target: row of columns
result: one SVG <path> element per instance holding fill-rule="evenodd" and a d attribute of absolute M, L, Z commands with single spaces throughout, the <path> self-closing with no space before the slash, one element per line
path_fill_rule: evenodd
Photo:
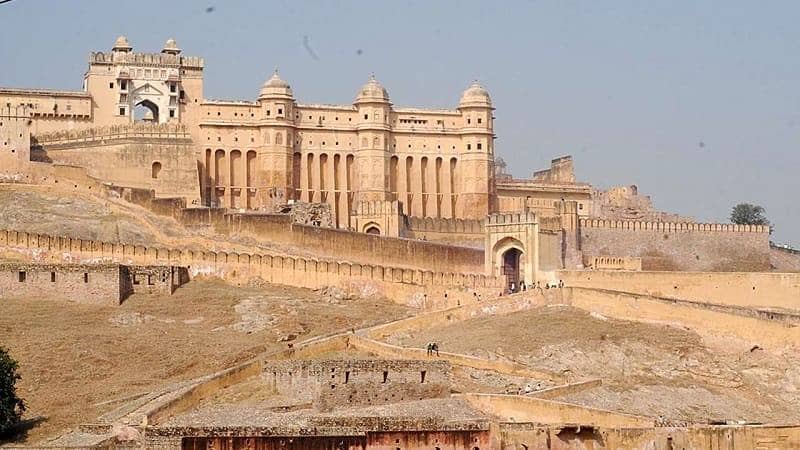
<path fill-rule="evenodd" d="M 415 217 L 455 218 L 457 194 L 456 189 L 457 184 L 456 171 L 457 161 L 455 157 L 447 159 L 439 157 L 435 158 L 406 156 L 401 158 L 393 157 L 390 166 L 391 184 L 390 188 L 405 205 L 407 213 Z"/>
<path fill-rule="evenodd" d="M 355 158 L 353 154 L 327 153 L 296 153 L 294 158 L 300 158 L 299 199 L 304 202 L 315 203 L 327 203 L 331 206 L 332 218 L 336 227 L 341 228 L 349 228 L 351 225 L 350 221 L 353 205 L 354 162 Z"/>
<path fill-rule="evenodd" d="M 205 169 L 206 193 L 209 199 L 217 202 L 217 206 L 235 208 L 246 208 L 250 209 L 255 207 L 254 201 L 256 194 L 255 178 L 258 160 L 257 152 L 253 150 L 244 151 L 238 150 L 226 151 L 222 149 L 206 149 L 205 156 Z"/>

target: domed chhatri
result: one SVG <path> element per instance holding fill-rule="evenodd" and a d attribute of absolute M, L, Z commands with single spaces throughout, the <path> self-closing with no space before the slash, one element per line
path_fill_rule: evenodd
<path fill-rule="evenodd" d="M 459 107 L 492 107 L 491 97 L 486 89 L 481 86 L 476 79 L 463 93 L 459 103 Z"/>
<path fill-rule="evenodd" d="M 162 49 L 162 53 L 171 54 L 176 54 L 174 55 L 180 54 L 181 50 L 177 45 L 177 44 L 175 40 L 176 39 L 170 38 L 165 42 L 164 48 Z"/>
<path fill-rule="evenodd" d="M 116 40 L 113 47 L 112 46 L 112 51 L 117 51 L 128 52 L 132 50 L 132 46 L 129 43 L 127 39 L 124 35 L 120 35 Z"/>
<path fill-rule="evenodd" d="M 378 82 L 373 74 L 365 85 L 362 86 L 356 98 L 355 103 L 370 102 L 374 102 L 389 103 L 389 95 L 385 88 Z"/>
<path fill-rule="evenodd" d="M 259 98 L 266 97 L 280 97 L 293 98 L 293 93 L 289 84 L 279 76 L 277 68 L 273 74 L 263 85 L 260 92 Z"/>

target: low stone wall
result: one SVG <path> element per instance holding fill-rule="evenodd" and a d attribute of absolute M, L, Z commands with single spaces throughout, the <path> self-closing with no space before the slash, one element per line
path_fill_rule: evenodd
<path fill-rule="evenodd" d="M 402 347 L 377 341 L 354 335 L 350 335 L 348 344 L 354 349 L 370 353 L 380 358 L 397 359 L 397 358 L 416 359 L 437 358 L 457 366 L 468 367 L 481 370 L 489 370 L 505 374 L 555 382 L 563 381 L 562 377 L 556 374 L 535 370 L 521 364 L 503 360 L 488 360 L 471 356 L 441 351 L 437 356 L 428 356 L 426 349 Z"/>
<path fill-rule="evenodd" d="M 453 396 L 467 400 L 473 407 L 493 416 L 516 422 L 530 422 L 540 424 L 575 424 L 605 427 L 654 427 L 654 419 L 645 417 L 625 414 L 561 402 L 522 396 L 494 394 L 478 394 L 471 393 Z"/>
<path fill-rule="evenodd" d="M 789 310 L 800 311 L 800 273 L 781 273 L 735 272 L 731 273 L 711 272 L 642 272 L 620 271 L 560 271 L 557 276 L 569 287 L 582 287 L 603 289 L 669 298 L 689 300 L 715 304 L 759 308 L 783 308 Z"/>
<path fill-rule="evenodd" d="M 782 321 L 766 320 L 721 311 L 710 305 L 671 302 L 645 295 L 586 288 L 565 288 L 565 301 L 573 306 L 616 319 L 676 324 L 690 328 L 701 334 L 729 337 L 742 342 L 749 346 L 757 345 L 769 351 L 779 352 L 788 347 L 800 348 L 800 328 Z"/>

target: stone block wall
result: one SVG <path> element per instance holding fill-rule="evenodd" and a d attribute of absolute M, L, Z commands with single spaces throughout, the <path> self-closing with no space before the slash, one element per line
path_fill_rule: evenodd
<path fill-rule="evenodd" d="M 318 411 L 329 411 L 336 407 L 360 405 L 378 405 L 395 403 L 405 401 L 448 397 L 450 392 L 450 365 L 444 361 L 384 360 L 331 360 L 327 361 L 269 361 L 265 362 L 263 375 L 278 393 L 290 396 L 300 403 L 311 402 Z"/>
<path fill-rule="evenodd" d="M 584 266 L 590 265 L 594 257 L 637 257 L 642 259 L 642 270 L 687 271 L 765 271 L 770 270 L 768 226 L 745 226 L 729 224 L 710 224 L 624 221 L 581 219 L 579 241 Z"/>
<path fill-rule="evenodd" d="M 23 298 L 59 300 L 102 305 L 118 305 L 123 298 L 121 290 L 121 271 L 119 265 L 86 265 L 82 264 L 64 265 L 51 265 L 16 263 L 2 263 L 0 267 L 0 298 Z"/>

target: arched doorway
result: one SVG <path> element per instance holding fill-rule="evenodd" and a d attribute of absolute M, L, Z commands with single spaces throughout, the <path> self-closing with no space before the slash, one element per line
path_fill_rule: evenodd
<path fill-rule="evenodd" d="M 519 249 L 511 247 L 502 254 L 502 273 L 506 278 L 507 287 L 510 292 L 515 292 L 519 290 L 520 286 L 520 257 L 522 253 Z"/>
<path fill-rule="evenodd" d="M 133 113 L 134 121 L 138 122 L 142 121 L 146 122 L 159 123 L 159 110 L 156 104 L 149 100 L 143 100 L 135 105 Z"/>
<path fill-rule="evenodd" d="M 375 235 L 380 235 L 381 233 L 378 227 L 376 226 L 368 226 L 365 231 L 365 233 Z"/>

